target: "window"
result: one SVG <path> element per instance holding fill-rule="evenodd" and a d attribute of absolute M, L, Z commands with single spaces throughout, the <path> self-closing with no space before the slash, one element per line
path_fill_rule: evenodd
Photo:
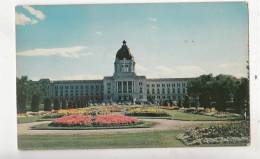
<path fill-rule="evenodd" d="M 142 82 L 139 82 L 139 86 L 142 86 Z"/>
<path fill-rule="evenodd" d="M 160 84 L 157 84 L 157 87 L 160 87 Z"/>
<path fill-rule="evenodd" d="M 160 94 L 160 89 L 158 87 L 157 92 L 157 94 Z"/>
<path fill-rule="evenodd" d="M 152 94 L 156 94 L 155 93 L 154 87 L 152 90 Z"/>
<path fill-rule="evenodd" d="M 142 88 L 143 87 L 140 87 L 140 91 L 138 92 L 143 93 Z"/>
<path fill-rule="evenodd" d="M 165 87 L 165 84 L 162 84 L 162 87 Z"/>
<path fill-rule="evenodd" d="M 128 81 L 128 92 L 131 93 L 132 91 L 132 81 Z"/>
<path fill-rule="evenodd" d="M 170 94 L 170 89 L 168 87 L 167 92 L 167 94 Z"/>
<path fill-rule="evenodd" d="M 165 89 L 163 87 L 162 92 L 162 94 L 165 94 Z"/>
<path fill-rule="evenodd" d="M 118 83 L 118 93 L 122 93 L 122 90 L 121 92 L 122 88 L 122 82 L 120 80 Z"/>
<path fill-rule="evenodd" d="M 148 85 L 147 83 L 147 87 L 150 87 L 149 83 Z"/>
<path fill-rule="evenodd" d="M 127 93 L 127 82 L 125 81 L 123 81 L 123 93 Z"/>

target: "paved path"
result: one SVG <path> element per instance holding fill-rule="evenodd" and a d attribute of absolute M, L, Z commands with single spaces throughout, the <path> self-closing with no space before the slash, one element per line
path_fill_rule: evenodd
<path fill-rule="evenodd" d="M 198 126 L 203 124 L 214 123 L 223 123 L 228 121 L 183 121 L 175 120 L 155 119 L 141 119 L 144 121 L 150 121 L 158 123 L 154 126 L 150 128 L 140 128 L 120 129 L 112 129 L 92 130 L 31 130 L 31 127 L 40 124 L 46 123 L 50 123 L 50 121 L 35 122 L 29 123 L 18 124 L 18 135 L 82 135 L 105 134 L 126 133 L 147 132 L 153 131 L 170 130 L 177 130 L 190 127 Z"/>

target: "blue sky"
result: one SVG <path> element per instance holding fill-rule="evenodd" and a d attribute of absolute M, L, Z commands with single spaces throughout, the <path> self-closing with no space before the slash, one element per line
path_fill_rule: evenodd
<path fill-rule="evenodd" d="M 104 76 L 109 76 L 113 74 L 113 65 L 117 50 L 121 47 L 123 39 L 127 41 L 127 44 L 135 58 L 136 64 L 136 71 L 138 75 L 145 75 L 149 78 L 168 77 L 195 77 L 202 74 L 213 73 L 214 75 L 221 74 L 230 74 L 238 77 L 247 76 L 246 61 L 248 58 L 248 12 L 246 3 L 242 2 L 232 2 L 228 3 L 196 3 L 140 4 L 73 5 L 19 6 L 16 9 L 16 34 L 17 56 L 17 76 L 26 75 L 33 80 L 37 80 L 41 78 L 49 78 L 54 80 L 69 79 L 100 79 Z"/>

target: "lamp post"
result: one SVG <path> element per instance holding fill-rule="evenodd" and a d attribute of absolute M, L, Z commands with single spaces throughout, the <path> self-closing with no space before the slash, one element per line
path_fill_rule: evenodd
<path fill-rule="evenodd" d="M 95 109 L 93 109 L 93 111 L 92 109 L 90 113 L 92 125 L 95 125 L 96 121 L 96 117 L 97 113 Z"/>

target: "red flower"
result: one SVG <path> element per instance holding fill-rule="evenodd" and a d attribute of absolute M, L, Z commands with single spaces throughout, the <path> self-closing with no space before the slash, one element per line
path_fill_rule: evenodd
<path fill-rule="evenodd" d="M 94 124 L 103 126 L 118 125 L 125 125 L 134 123 L 138 122 L 138 119 L 136 118 L 126 116 L 122 115 L 97 115 L 94 122 L 96 123 L 92 123 L 91 117 L 90 116 L 78 115 L 70 115 L 68 116 L 64 116 L 60 118 L 54 119 L 52 123 L 56 125 L 69 126 L 90 126 L 88 125 Z"/>

